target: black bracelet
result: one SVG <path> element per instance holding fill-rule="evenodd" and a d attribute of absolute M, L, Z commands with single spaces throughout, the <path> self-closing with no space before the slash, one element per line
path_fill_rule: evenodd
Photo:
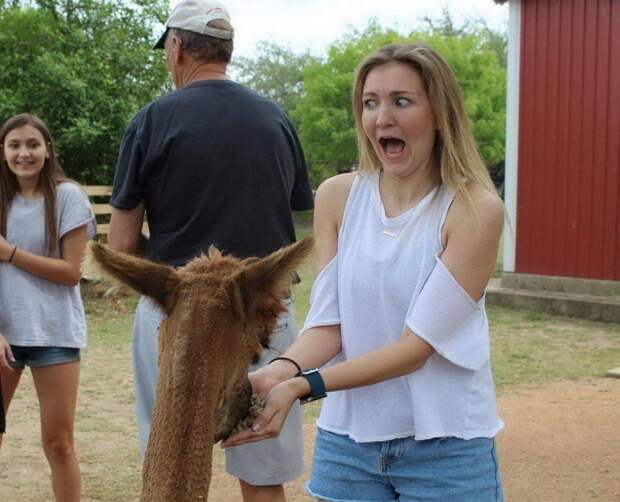
<path fill-rule="evenodd" d="M 11 263 L 15 255 L 17 248 L 17 246 L 14 246 L 14 248 L 7 262 L 7 263 Z"/>
<path fill-rule="evenodd" d="M 300 366 L 297 362 L 292 359 L 285 357 L 281 356 L 283 357 L 277 357 L 273 359 L 268 363 L 270 364 L 274 362 L 274 361 L 281 360 L 287 361 L 291 363 L 297 368 L 298 372 L 296 376 L 300 375 L 302 371 L 302 370 Z"/>

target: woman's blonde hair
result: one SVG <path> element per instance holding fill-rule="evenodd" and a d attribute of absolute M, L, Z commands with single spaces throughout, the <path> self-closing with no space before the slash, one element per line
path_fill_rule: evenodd
<path fill-rule="evenodd" d="M 445 60 L 434 50 L 424 44 L 390 44 L 379 49 L 366 58 L 358 67 L 355 75 L 352 102 L 359 149 L 360 170 L 367 171 L 381 169 L 381 163 L 362 127 L 363 93 L 366 78 L 372 69 L 391 62 L 401 63 L 413 69 L 421 78 L 433 113 L 437 130 L 432 159 L 439 170 L 441 181 L 457 194 L 462 194 L 470 207 L 472 202 L 466 187 L 469 182 L 478 183 L 497 196 L 497 192 L 486 167 L 478 153 L 469 119 L 466 113 L 463 98 L 454 72 Z"/>

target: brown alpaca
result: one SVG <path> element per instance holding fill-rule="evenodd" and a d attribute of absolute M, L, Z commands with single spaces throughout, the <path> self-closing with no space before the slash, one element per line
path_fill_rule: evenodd
<path fill-rule="evenodd" d="M 241 260 L 221 255 L 215 248 L 179 269 L 116 252 L 103 245 L 96 244 L 91 247 L 92 256 L 104 274 L 110 275 L 139 292 L 152 298 L 164 309 L 168 317 L 161 325 L 159 335 L 159 369 L 152 426 L 143 469 L 142 501 L 172 501 L 207 500 L 211 476 L 212 450 L 214 443 L 228 436 L 237 422 L 246 415 L 250 404 L 251 390 L 247 376 L 248 367 L 268 344 L 269 334 L 274 330 L 278 314 L 284 311 L 281 301 L 289 291 L 291 274 L 311 251 L 313 243 L 310 237 L 261 259 L 252 258 Z"/>

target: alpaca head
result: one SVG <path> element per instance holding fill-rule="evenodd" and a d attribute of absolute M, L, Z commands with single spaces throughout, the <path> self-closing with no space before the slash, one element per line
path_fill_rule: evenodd
<path fill-rule="evenodd" d="M 285 310 L 281 303 L 290 290 L 292 273 L 310 253 L 313 243 L 310 237 L 261 259 L 253 258 L 242 260 L 223 255 L 215 248 L 178 269 L 114 251 L 102 244 L 91 245 L 91 254 L 102 273 L 153 299 L 168 314 L 159 331 L 159 369 L 155 415 L 165 413 L 164 403 L 181 415 L 191 395 L 192 413 L 205 415 L 196 419 L 204 425 L 202 431 L 212 436 L 205 444 L 227 437 L 237 422 L 246 414 L 250 404 L 251 390 L 247 377 L 247 368 L 268 344 L 279 314 Z M 162 418 L 162 427 L 172 428 L 173 419 Z M 180 432 L 166 430 L 166 434 L 171 437 Z M 204 438 L 190 438 L 199 442 Z M 153 427 L 158 423 L 155 416 Z M 190 428 L 184 427 L 185 435 Z"/>

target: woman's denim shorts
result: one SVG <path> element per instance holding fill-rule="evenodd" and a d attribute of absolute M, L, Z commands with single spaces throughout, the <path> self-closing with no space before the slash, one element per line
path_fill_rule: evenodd
<path fill-rule="evenodd" d="M 80 349 L 67 347 L 41 346 L 23 346 L 11 345 L 11 349 L 15 358 L 15 362 L 10 363 L 13 368 L 18 369 L 24 369 L 26 365 L 32 367 L 42 367 L 78 361 L 80 360 Z"/>
<path fill-rule="evenodd" d="M 467 440 L 451 437 L 417 441 L 412 437 L 381 442 L 357 443 L 348 437 L 318 429 L 314 452 L 313 468 L 311 478 L 305 488 L 314 497 L 328 501 L 347 502 L 404 502 L 423 501 L 474 502 L 503 501 L 503 496 L 494 441 L 492 438 L 478 438 Z"/>

